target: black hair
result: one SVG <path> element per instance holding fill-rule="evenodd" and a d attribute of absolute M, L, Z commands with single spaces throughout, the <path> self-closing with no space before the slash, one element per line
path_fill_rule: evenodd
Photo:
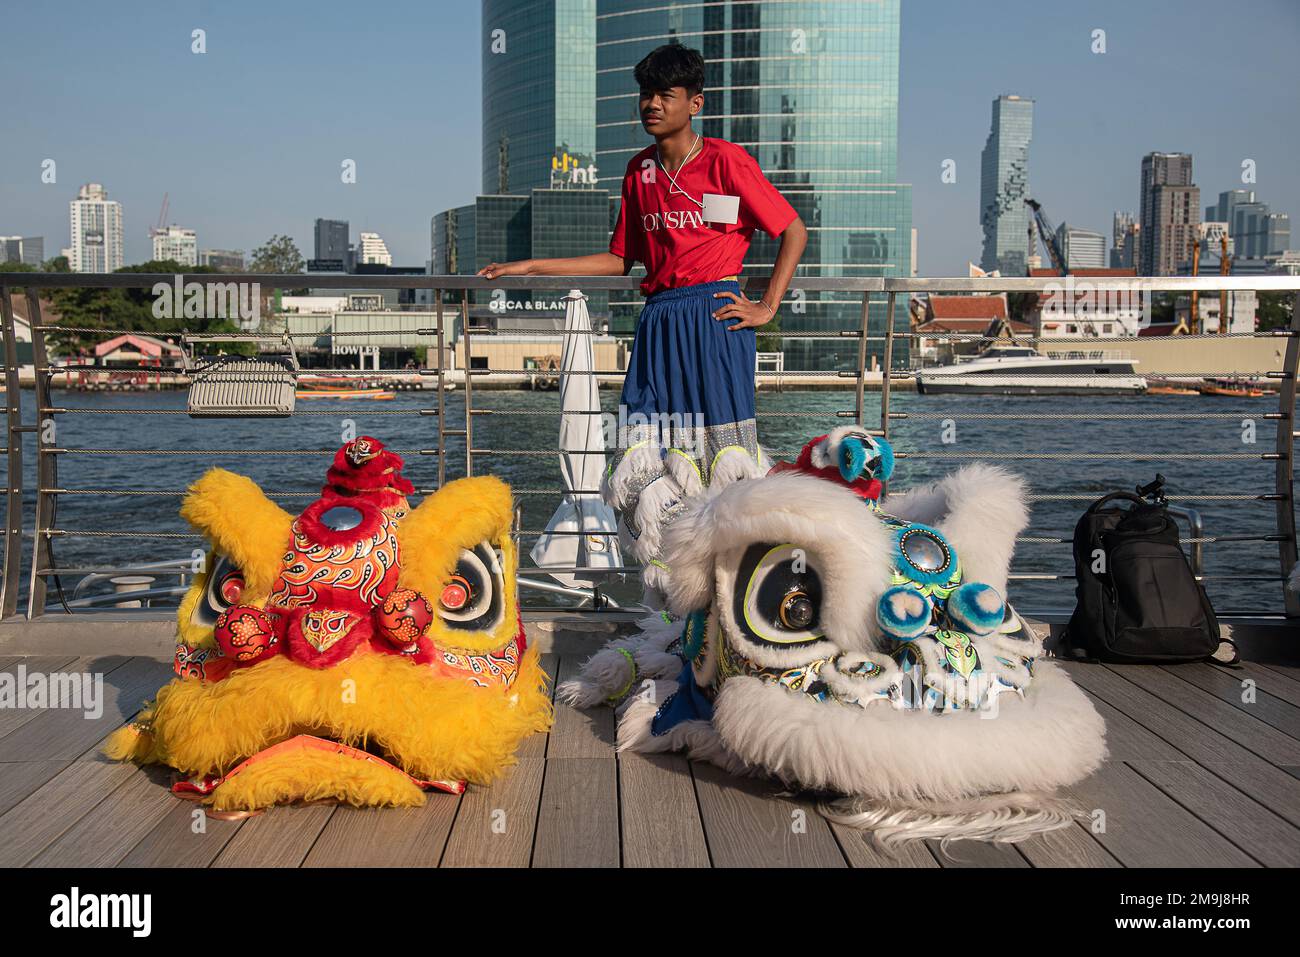
<path fill-rule="evenodd" d="M 704 91 L 704 61 L 700 51 L 675 43 L 671 43 L 657 47 L 645 56 L 634 68 L 634 77 L 642 90 L 661 91 L 683 86 L 690 97 Z"/>

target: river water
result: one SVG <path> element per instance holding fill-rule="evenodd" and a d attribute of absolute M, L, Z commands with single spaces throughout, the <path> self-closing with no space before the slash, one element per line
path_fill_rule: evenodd
<path fill-rule="evenodd" d="M 972 458 L 1001 461 L 1026 477 L 1036 495 L 1084 495 L 1082 499 L 1035 500 L 1029 537 L 1070 538 L 1075 522 L 1091 499 L 1113 489 L 1130 489 L 1163 473 L 1171 499 L 1204 495 L 1272 493 L 1274 463 L 1253 458 L 1214 458 L 1226 454 L 1254 456 L 1274 450 L 1274 398 L 925 396 L 897 392 L 890 396 L 893 410 L 919 417 L 893 420 L 890 433 L 901 458 L 893 485 L 900 489 L 938 478 Z M 326 400 L 298 404 L 313 414 L 287 419 L 196 420 L 184 415 L 184 391 L 149 393 L 55 393 L 56 406 L 88 410 L 57 416 L 56 443 L 66 449 L 265 450 L 333 450 L 341 443 L 349 419 L 358 434 L 372 434 L 396 449 L 437 449 L 437 417 L 412 413 L 436 407 L 436 392 L 399 393 L 391 403 Z M 215 465 L 249 475 L 269 491 L 318 493 L 329 454 L 289 456 L 217 454 L 153 455 L 70 454 L 58 456 L 60 488 L 106 490 L 114 495 L 60 495 L 56 528 L 123 533 L 122 537 L 58 536 L 54 542 L 58 566 L 122 565 L 190 555 L 197 541 L 148 537 L 155 532 L 187 532 L 177 513 L 180 497 L 121 494 L 131 490 L 183 488 Z M 1207 588 L 1219 611 L 1281 609 L 1276 543 L 1249 541 L 1205 545 Z M 793 458 L 805 440 L 845 421 L 834 414 L 852 407 L 852 392 L 759 393 L 759 418 L 760 441 L 778 458 Z M 556 446 L 557 415 L 474 416 L 474 446 L 494 449 L 548 449 Z M 1203 515 L 1206 535 L 1265 535 L 1274 531 L 1273 502 L 1190 502 Z M 496 474 L 519 489 L 559 485 L 556 457 L 501 456 L 476 459 L 475 472 Z M 1013 581 L 1010 599 L 1024 609 L 1067 609 L 1073 605 L 1073 582 Z M 1071 574 L 1070 545 L 1024 542 L 1017 551 L 1015 572 Z M 502 411 L 559 410 L 555 392 L 479 391 L 474 406 Z M 550 497 L 523 494 L 524 528 L 543 528 L 556 504 Z M 405 474 L 421 489 L 437 483 L 437 457 L 408 455 Z M 447 479 L 464 474 L 464 442 L 448 439 Z M 446 394 L 448 428 L 463 427 L 463 394 Z M 30 529 L 35 478 L 29 441 L 26 458 L 27 520 Z M 866 423 L 879 422 L 879 395 L 866 394 Z M 1071 453 L 1078 459 L 1001 458 L 1045 452 Z M 640 590 L 628 584 L 613 590 L 614 596 L 633 600 Z M 617 390 L 600 393 L 605 410 L 616 411 Z M 282 499 L 291 512 L 306 506 L 310 497 Z M 1060 414 L 1083 416 L 1068 420 L 1018 418 Z M 22 394 L 28 422 L 34 393 Z M 1244 581 L 1215 580 L 1224 575 L 1248 578 Z"/>

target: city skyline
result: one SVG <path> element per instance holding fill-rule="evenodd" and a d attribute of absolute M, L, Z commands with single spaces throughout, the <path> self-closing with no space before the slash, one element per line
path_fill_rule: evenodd
<path fill-rule="evenodd" d="M 482 166 L 479 5 L 390 4 L 374 21 L 358 21 L 342 7 L 266 11 L 249 5 L 192 3 L 149 8 L 128 26 L 95 7 L 80 7 L 82 32 L 63 29 L 67 12 L 20 8 L 7 17 L 14 35 L 29 37 L 0 66 L 17 93 L 0 174 L 0 233 L 44 237 L 47 259 L 67 244 L 67 204 L 85 182 L 101 182 L 122 205 L 126 263 L 145 261 L 152 254 L 148 231 L 164 192 L 171 196 L 173 220 L 198 231 L 202 247 L 251 251 L 276 233 L 288 233 L 307 257 L 315 219 L 334 216 L 383 235 L 396 264 L 421 266 L 428 257 L 428 217 L 479 195 Z M 1080 4 L 1065 14 L 1007 1 L 992 15 L 951 2 L 902 2 L 898 181 L 912 183 L 921 275 L 961 274 L 980 255 L 979 154 L 988 133 L 988 103 L 1001 94 L 1016 94 L 1036 100 L 1031 189 L 1056 221 L 1108 233 L 1112 212 L 1138 209 L 1141 158 L 1150 152 L 1190 152 L 1203 201 L 1232 189 L 1251 189 L 1277 213 L 1300 209 L 1300 185 L 1292 174 L 1300 133 L 1289 123 L 1292 76 L 1267 68 L 1289 66 L 1300 23 L 1295 5 L 1263 0 L 1233 15 L 1252 39 L 1249 50 L 1224 50 L 1204 4 Z M 309 50 L 343 36 L 355 50 L 377 50 L 364 93 L 345 84 L 318 96 L 330 59 L 309 60 Z M 82 94 L 91 76 L 112 75 L 118 106 L 87 108 Z M 1198 82 L 1171 64 L 1204 62 L 1208 81 Z M 207 53 L 192 54 L 191 30 L 203 27 Z M 57 183 L 40 181 L 46 158 L 57 163 Z M 356 183 L 343 183 L 343 163 L 356 161 Z M 1253 160 L 1256 181 L 1242 183 L 1241 165 Z M 1106 53 L 1091 53 L 1098 29 L 1105 30 Z M 941 181 L 946 162 L 955 164 L 955 183 Z M 155 82 L 159 69 L 176 81 L 163 88 Z M 274 91 L 273 110 L 258 104 Z M 1080 148 L 1082 134 L 1096 149 Z"/>

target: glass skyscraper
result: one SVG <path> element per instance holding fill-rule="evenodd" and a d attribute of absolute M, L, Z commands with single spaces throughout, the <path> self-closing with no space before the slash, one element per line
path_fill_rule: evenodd
<path fill-rule="evenodd" d="M 854 277 L 905 277 L 911 274 L 911 186 L 897 182 L 897 124 L 900 0 L 823 0 L 816 2 L 710 2 L 686 4 L 645 0 L 598 0 L 596 22 L 596 160 L 601 182 L 615 197 L 629 158 L 650 143 L 639 122 L 633 67 L 651 48 L 675 41 L 700 50 L 706 61 L 705 104 L 696 126 L 703 135 L 728 139 L 746 148 L 798 212 L 809 229 L 809 242 L 784 309 L 788 328 L 812 331 L 858 328 L 861 322 L 861 296 L 850 293 L 799 293 L 799 276 Z M 789 368 L 847 368 L 857 361 L 852 340 L 789 340 L 784 343 Z M 761 274 L 772 267 L 779 243 L 758 232 L 746 260 L 746 270 Z M 615 331 L 628 333 L 639 301 L 622 297 L 624 308 L 615 308 Z M 883 332 L 885 302 L 872 303 L 872 336 Z M 896 329 L 907 329 L 906 301 L 899 301 L 893 319 Z M 906 362 L 906 347 L 895 349 L 896 362 Z M 867 344 L 872 355 L 881 351 L 879 340 Z"/>
<path fill-rule="evenodd" d="M 981 155 L 980 221 L 983 232 L 983 247 L 980 266 L 986 271 L 999 270 L 1002 276 L 1028 276 L 1028 256 L 1033 255 L 1028 236 L 1029 211 L 1024 202 L 1029 196 L 1028 148 L 1032 137 L 1033 100 L 1014 95 L 1003 95 L 993 102 L 991 128 Z"/>

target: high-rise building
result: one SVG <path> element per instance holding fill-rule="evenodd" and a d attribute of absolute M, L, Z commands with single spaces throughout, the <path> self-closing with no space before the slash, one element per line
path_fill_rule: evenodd
<path fill-rule="evenodd" d="M 1137 268 L 1138 225 L 1135 215 L 1128 211 L 1115 211 L 1112 217 L 1112 247 L 1110 251 L 1110 268 Z"/>
<path fill-rule="evenodd" d="M 17 262 L 36 267 L 40 267 L 44 261 L 44 237 L 9 236 L 11 237 L 0 237 L 0 264 Z"/>
<path fill-rule="evenodd" d="M 1200 192 L 1193 182 L 1191 154 L 1153 152 L 1143 158 L 1141 169 L 1139 255 L 1138 271 L 1141 276 L 1175 275 L 1179 264 L 1187 258 L 1200 221 Z"/>
<path fill-rule="evenodd" d="M 231 250 L 211 249 L 200 251 L 199 258 L 200 265 L 228 272 L 242 272 L 245 268 L 244 254 L 242 250 Z"/>
<path fill-rule="evenodd" d="M 151 230 L 154 261 L 173 261 L 184 266 L 194 266 L 198 264 L 197 238 L 195 230 L 174 225 Z"/>
<path fill-rule="evenodd" d="M 75 272 L 106 273 L 116 271 L 124 266 L 122 208 L 118 201 L 110 200 L 104 187 L 96 182 L 81 186 L 77 198 L 70 202 L 71 245 L 68 249 L 70 269 Z"/>
<path fill-rule="evenodd" d="M 482 23 L 485 39 L 482 81 L 482 194 L 487 195 L 527 195 L 531 189 L 553 186 L 553 160 L 565 153 L 581 168 L 589 168 L 594 161 L 596 133 L 596 0 L 483 0 Z"/>
<path fill-rule="evenodd" d="M 315 221 L 314 234 L 314 260 L 319 262 L 338 263 L 337 271 L 350 271 L 353 265 L 351 248 L 349 242 L 349 222 L 319 218 Z"/>
<path fill-rule="evenodd" d="M 377 232 L 361 232 L 356 252 L 356 261 L 361 264 L 373 264 L 392 265 L 392 257 L 384 241 Z"/>
<path fill-rule="evenodd" d="M 799 330 L 830 331 L 860 327 L 862 312 L 861 293 L 799 293 L 799 277 L 908 277 L 911 273 L 911 186 L 897 182 L 897 137 L 900 0 L 854 3 L 800 2 L 714 2 L 686 4 L 669 0 L 598 0 L 596 63 L 596 159 L 600 183 L 617 195 L 628 160 L 651 142 L 640 125 L 634 65 L 655 47 L 673 41 L 700 50 L 706 63 L 704 105 L 695 125 L 704 136 L 725 138 L 745 148 L 801 216 L 810 235 L 792 290 L 797 303 L 783 309 L 785 319 L 797 308 Z M 784 343 L 788 368 L 847 367 L 856 363 L 856 348 L 846 348 L 847 340 L 788 339 Z M 779 242 L 756 231 L 746 261 L 746 270 L 760 275 L 772 268 Z M 626 308 L 614 310 L 615 332 L 629 332 L 641 299 L 622 295 Z M 874 324 L 869 352 L 878 356 L 886 306 L 883 297 L 870 305 Z M 897 329 L 907 329 L 906 297 L 899 297 L 892 320 Z M 906 350 L 895 347 L 895 361 L 906 363 Z"/>
<path fill-rule="evenodd" d="M 1239 257 L 1253 259 L 1277 256 L 1289 248 L 1291 239 L 1289 214 L 1271 212 L 1268 204 L 1256 200 L 1254 190 L 1235 189 L 1219 193 L 1218 202 L 1205 208 L 1205 220 L 1226 222 Z"/>
<path fill-rule="evenodd" d="M 1028 152 L 1033 130 L 1033 100 L 1015 95 L 1001 95 L 993 102 L 991 128 L 981 155 L 980 221 L 983 232 L 983 248 L 980 265 L 986 271 L 999 270 L 1002 276 L 1026 276 L 1032 253 L 1028 231 L 1030 215 L 1024 201 L 1030 197 Z"/>
<path fill-rule="evenodd" d="M 1104 268 L 1106 263 L 1106 248 L 1105 237 L 1100 233 L 1071 226 L 1063 222 L 1056 230 L 1056 241 L 1069 270 Z"/>

